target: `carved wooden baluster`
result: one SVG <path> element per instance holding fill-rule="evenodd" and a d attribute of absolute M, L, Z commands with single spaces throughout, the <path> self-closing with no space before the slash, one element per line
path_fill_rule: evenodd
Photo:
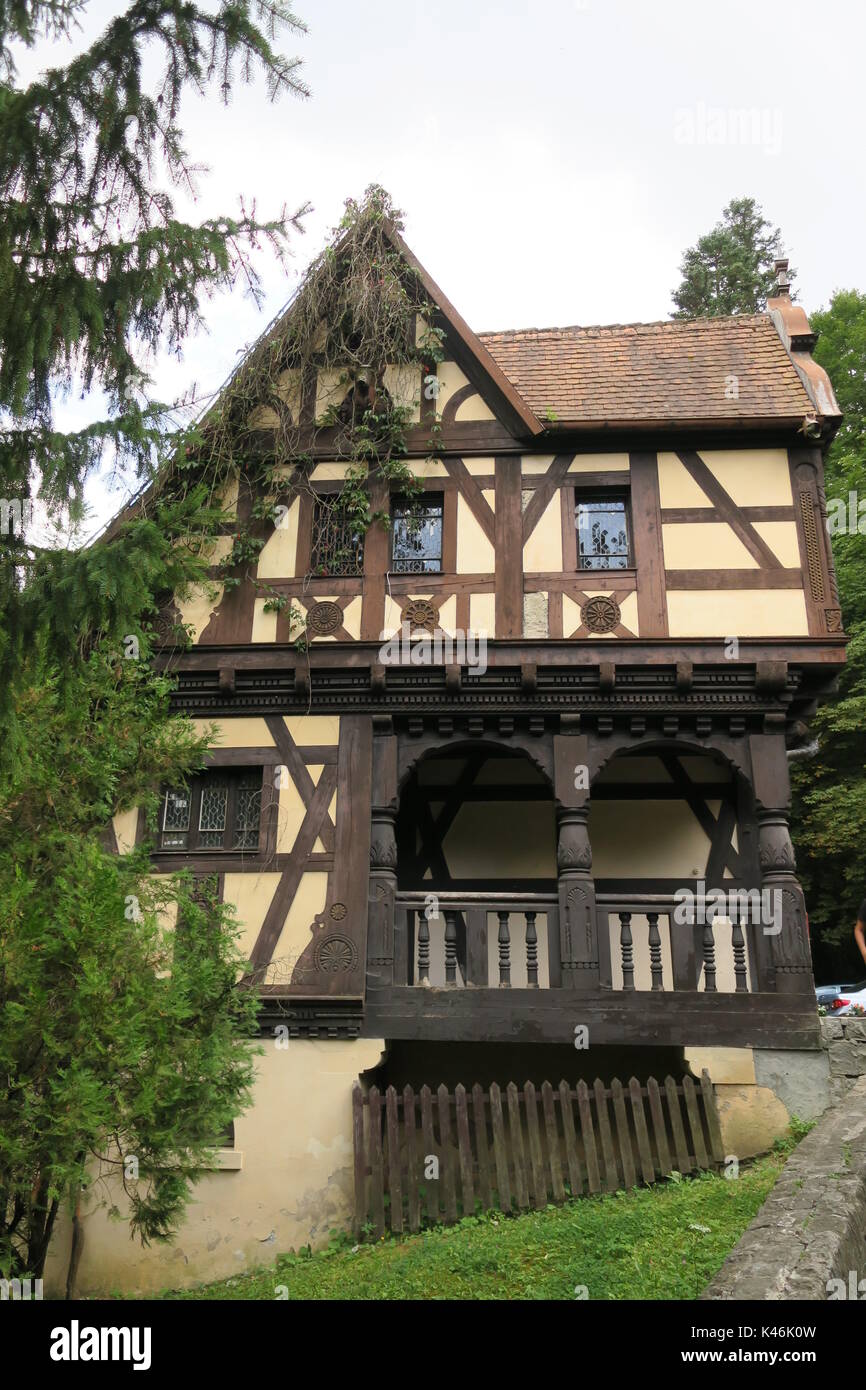
<path fill-rule="evenodd" d="M 445 974 L 446 984 L 456 984 L 457 946 L 456 912 L 445 910 Z"/>
<path fill-rule="evenodd" d="M 418 921 L 418 967 L 417 976 L 419 984 L 429 984 L 430 946 L 430 935 L 429 922 L 424 912 L 417 913 Z"/>
<path fill-rule="evenodd" d="M 648 912 L 647 916 L 649 927 L 649 946 L 652 983 L 651 987 L 653 991 L 663 991 L 663 977 L 661 947 L 661 939 L 658 924 L 659 912 Z"/>
<path fill-rule="evenodd" d="M 510 974 L 511 970 L 510 951 L 509 911 L 498 911 L 497 915 L 499 920 L 498 940 L 499 946 L 499 987 L 511 988 Z"/>
<path fill-rule="evenodd" d="M 538 988 L 537 932 L 536 927 L 536 911 L 527 911 L 525 915 L 526 923 L 526 945 L 527 983 L 529 988 Z"/>
<path fill-rule="evenodd" d="M 739 920 L 735 920 L 733 924 L 732 939 L 736 992 L 748 992 L 745 956 L 745 939 Z"/>
<path fill-rule="evenodd" d="M 716 992 L 716 977 L 715 946 L 712 920 L 707 918 L 703 931 L 703 955 L 706 992 Z"/>
<path fill-rule="evenodd" d="M 622 964 L 623 984 L 623 990 L 628 991 L 634 990 L 634 968 L 632 935 L 630 926 L 631 912 L 619 912 L 619 917 L 621 924 L 620 940 Z"/>

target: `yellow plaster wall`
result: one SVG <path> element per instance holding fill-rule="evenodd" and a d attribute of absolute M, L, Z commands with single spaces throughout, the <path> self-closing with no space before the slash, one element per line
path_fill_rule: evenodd
<path fill-rule="evenodd" d="M 562 542 L 561 496 L 557 489 L 523 548 L 523 565 L 525 574 L 559 571 L 563 569 Z"/>
<path fill-rule="evenodd" d="M 113 818 L 113 827 L 119 854 L 129 853 L 134 846 L 138 820 L 138 808 L 134 808 L 117 814 Z"/>
<path fill-rule="evenodd" d="M 760 566 L 727 522 L 668 523 L 662 526 L 665 567 L 669 569 L 705 569 L 728 568 L 756 569 Z"/>
<path fill-rule="evenodd" d="M 675 453 L 662 451 L 657 456 L 660 502 L 661 508 L 688 507 L 700 507 L 712 510 L 713 503 L 694 481 Z"/>
<path fill-rule="evenodd" d="M 107 1294 L 114 1290 L 145 1293 L 229 1277 L 272 1262 L 280 1253 L 309 1244 L 318 1249 L 327 1244 L 330 1229 L 350 1227 L 353 1205 L 353 1165 L 351 1087 L 360 1074 L 379 1063 L 385 1044 L 380 1040 L 288 1040 L 279 1048 L 276 1039 L 265 1041 L 263 1054 L 256 1059 L 256 1081 L 252 1108 L 235 1120 L 236 1152 L 222 1151 L 236 1166 L 203 1173 L 185 1220 L 172 1244 L 144 1248 L 130 1239 L 128 1223 L 111 1220 L 95 1202 L 102 1191 L 123 1210 L 127 1202 L 121 1190 L 94 1183 L 84 1219 L 85 1238 L 76 1291 L 79 1296 Z M 70 1249 L 70 1223 L 60 1221 L 45 1268 L 47 1297 L 63 1297 Z"/>
<path fill-rule="evenodd" d="M 296 743 L 300 745 L 336 745 L 339 741 L 340 717 L 335 715 L 301 715 L 297 716 L 284 716 L 284 721 L 289 732 Z"/>
<path fill-rule="evenodd" d="M 463 496 L 459 494 L 457 514 L 457 573 L 493 573 L 495 566 L 494 548 L 485 535 Z"/>
<path fill-rule="evenodd" d="M 593 875 L 598 878 L 682 878 L 686 880 L 701 876 L 706 865 L 710 842 L 685 802 L 673 800 L 616 801 L 590 799 L 589 833 L 593 856 Z"/>
<path fill-rule="evenodd" d="M 259 934 L 265 916 L 281 876 L 279 872 L 267 873 L 226 873 L 224 884 L 224 899 L 235 907 L 241 932 L 237 945 L 245 958 L 249 958 Z"/>
<path fill-rule="evenodd" d="M 289 578 L 294 577 L 295 572 L 300 504 L 296 497 L 290 504 L 286 513 L 281 515 L 280 523 L 274 527 L 259 555 L 257 573 L 258 579 Z"/>
<path fill-rule="evenodd" d="M 421 374 L 417 366 L 394 364 L 385 367 L 384 384 L 395 406 L 408 410 L 410 422 L 417 423 L 420 419 L 420 395 L 422 387 Z"/>
<path fill-rule="evenodd" d="M 787 453 L 785 449 L 747 449 L 743 450 L 700 450 L 701 457 L 738 506 L 791 505 L 793 501 Z"/>
<path fill-rule="evenodd" d="M 345 478 L 351 465 L 347 462 L 331 461 L 316 464 L 310 475 L 310 480 L 314 482 L 341 480 Z"/>
<path fill-rule="evenodd" d="M 200 735 L 210 727 L 215 730 L 213 742 L 214 746 L 229 748 L 241 748 L 273 745 L 273 739 L 264 718 L 248 716 L 224 716 L 217 721 L 196 718 L 191 721 Z"/>
<path fill-rule="evenodd" d="M 801 562 L 796 523 L 792 521 L 768 522 L 757 521 L 752 523 L 756 531 L 768 545 L 783 566 L 787 568 L 800 568 Z"/>
<path fill-rule="evenodd" d="M 670 637 L 785 636 L 808 636 L 808 621 L 804 592 L 798 589 L 760 590 L 724 590 L 716 589 L 685 591 L 668 588 L 667 599 Z"/>
<path fill-rule="evenodd" d="M 485 634 L 488 639 L 495 637 L 495 593 L 471 593 L 470 598 L 470 627 L 472 631 L 481 634 Z"/>
<path fill-rule="evenodd" d="M 282 962 L 287 971 L 293 969 L 311 940 L 311 930 L 315 918 L 324 911 L 327 896 L 328 874 L 322 870 L 313 870 L 303 874 L 272 955 L 273 962 Z"/>
<path fill-rule="evenodd" d="M 417 477 L 427 479 L 448 477 L 448 471 L 442 462 L 431 458 L 407 461 L 407 465 L 412 473 Z"/>
<path fill-rule="evenodd" d="M 444 851 L 450 875 L 455 878 L 509 877 L 556 878 L 556 830 L 552 803 L 465 802 L 462 806 L 444 840 Z"/>
<path fill-rule="evenodd" d="M 255 598 L 254 605 L 252 632 L 252 641 L 256 643 L 275 642 L 277 637 L 277 625 L 278 615 L 276 611 L 265 611 L 266 597 Z"/>
<path fill-rule="evenodd" d="M 182 622 L 190 627 L 193 643 L 198 642 L 212 615 L 222 599 L 225 587 L 221 584 L 207 584 L 209 585 L 192 588 L 186 597 L 175 596 L 175 602 Z"/>
<path fill-rule="evenodd" d="M 580 473 L 606 471 L 617 471 L 628 472 L 630 467 L 628 453 L 594 453 L 580 455 L 573 460 L 568 469 L 568 473 Z"/>

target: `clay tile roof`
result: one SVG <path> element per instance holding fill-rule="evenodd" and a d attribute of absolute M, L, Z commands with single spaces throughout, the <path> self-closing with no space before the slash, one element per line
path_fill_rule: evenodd
<path fill-rule="evenodd" d="M 543 421 L 552 410 L 560 423 L 667 420 L 748 420 L 804 417 L 814 408 L 768 313 L 756 315 L 640 324 L 515 330 L 478 334 L 485 347 L 536 415 Z M 737 377 L 737 398 L 726 387 L 731 376 Z"/>

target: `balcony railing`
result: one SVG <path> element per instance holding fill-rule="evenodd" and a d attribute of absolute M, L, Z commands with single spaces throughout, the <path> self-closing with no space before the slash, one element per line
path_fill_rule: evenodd
<path fill-rule="evenodd" d="M 485 987 L 544 989 L 560 985 L 558 906 L 556 894 L 422 892 L 397 894 L 395 913 L 394 983 L 454 988 Z"/>
<path fill-rule="evenodd" d="M 394 984 L 450 988 L 550 989 L 562 985 L 558 901 L 555 894 L 430 892 L 399 892 L 395 902 Z M 663 992 L 751 993 L 756 987 L 755 926 L 724 920 L 681 925 L 674 920 L 675 901 L 669 895 L 600 895 L 597 900 L 598 984 L 601 989 L 622 992 Z"/>
<path fill-rule="evenodd" d="M 753 933 L 761 927 L 720 918 L 691 925 L 674 921 L 675 901 L 668 895 L 597 895 L 599 963 L 600 986 L 623 991 L 704 991 L 710 993 L 748 993 L 756 988 L 756 946 Z"/>

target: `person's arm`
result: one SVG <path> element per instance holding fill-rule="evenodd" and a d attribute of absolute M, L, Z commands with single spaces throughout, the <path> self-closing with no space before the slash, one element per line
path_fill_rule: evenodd
<path fill-rule="evenodd" d="M 854 929 L 854 937 L 861 955 L 866 963 L 866 937 L 864 937 L 864 931 L 866 931 L 863 920 L 859 916 Z"/>

